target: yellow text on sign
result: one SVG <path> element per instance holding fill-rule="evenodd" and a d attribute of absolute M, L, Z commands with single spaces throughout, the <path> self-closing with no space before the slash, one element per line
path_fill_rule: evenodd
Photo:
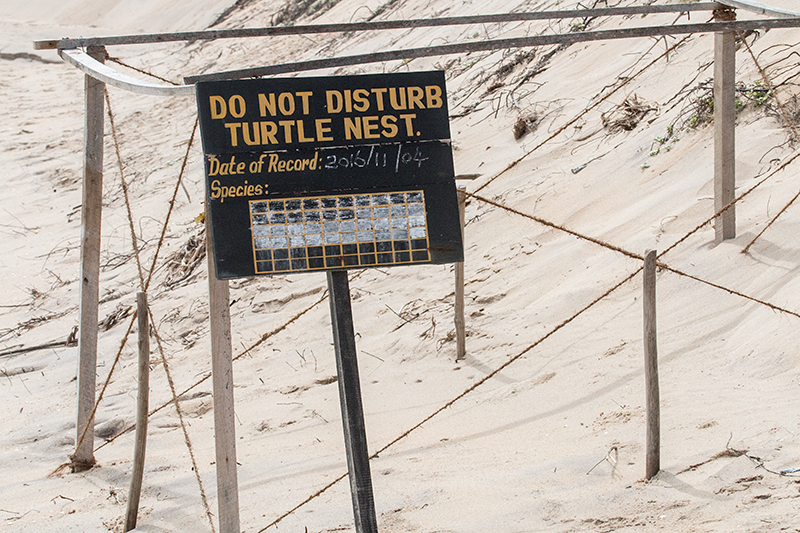
<path fill-rule="evenodd" d="M 228 130 L 230 147 L 311 143 L 326 143 L 352 140 L 410 138 L 421 135 L 415 128 L 416 113 L 403 112 L 407 111 L 442 108 L 444 104 L 443 89 L 437 85 L 411 86 L 328 90 L 319 98 L 324 98 L 324 109 L 327 117 L 309 117 L 313 109 L 321 109 L 312 105 L 315 95 L 313 91 L 259 93 L 255 103 L 259 117 L 266 120 L 248 121 L 236 121 L 247 115 L 248 103 L 243 95 L 236 94 L 226 97 L 215 95 L 208 96 L 211 119 L 225 121 L 223 126 Z"/>

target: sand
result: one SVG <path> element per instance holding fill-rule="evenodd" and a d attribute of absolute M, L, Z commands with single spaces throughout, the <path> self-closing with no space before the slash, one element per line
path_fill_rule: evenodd
<path fill-rule="evenodd" d="M 348 68 L 325 74 L 446 69 L 456 174 L 481 174 L 463 183 L 472 194 L 466 209 L 467 358 L 456 362 L 453 318 L 454 278 L 451 264 L 351 271 L 350 279 L 368 440 L 376 505 L 380 532 L 755 532 L 800 531 L 798 474 L 780 472 L 800 467 L 799 355 L 798 206 L 789 205 L 796 195 L 797 151 L 772 99 L 759 106 L 760 75 L 745 46 L 736 51 L 741 108 L 737 118 L 737 195 L 750 191 L 736 206 L 737 238 L 713 244 L 713 127 L 693 117 L 712 75 L 713 36 L 697 34 L 664 55 L 681 38 L 624 40 L 519 51 L 471 54 Z M 112 129 L 106 120 L 101 290 L 98 389 L 106 381 L 117 353 L 121 354 L 97 413 L 96 467 L 75 475 L 64 471 L 75 444 L 77 347 L 31 348 L 65 341 L 78 323 L 84 76 L 51 51 L 33 51 L 33 39 L 205 29 L 233 3 L 213 1 L 123 3 L 104 0 L 0 5 L 3 119 L 0 274 L 5 283 L 0 309 L 0 385 L 3 431 L 0 437 L 0 530 L 12 532 L 122 531 L 133 455 L 133 431 L 122 432 L 136 420 L 136 331 L 120 350 L 139 284 Z M 184 157 L 188 162 L 148 296 L 163 349 L 151 338 L 151 407 L 163 407 L 151 416 L 138 532 L 191 532 L 215 529 L 217 511 L 206 261 L 192 252 L 202 236 L 204 181 L 199 141 L 187 149 L 196 113 L 193 98 L 139 96 L 111 87 L 108 92 L 143 265 L 149 269 Z M 349 486 L 346 469 L 325 276 L 315 273 L 231 281 L 237 452 L 242 531 L 353 531 Z M 185 75 L 320 57 L 567 30 L 580 20 L 109 48 L 112 57 L 176 83 Z M 657 279 L 662 458 L 659 476 L 646 482 L 641 257 L 650 247 L 663 253 Z M 446 2 L 442 0 L 387 2 L 343 0 L 298 22 L 322 22 L 414 18 L 576 7 L 576 2 Z M 746 39 L 786 109 L 796 114 L 797 30 L 774 30 Z M 235 9 L 215 28 L 254 27 L 269 24 L 282 5 L 255 1 Z M 675 15 L 588 20 L 590 30 L 674 22 Z M 611 131 L 626 102 L 642 111 L 629 130 Z M 184 416 L 185 435 L 163 370 L 166 357 Z M 515 140 L 513 126 L 521 118 L 532 123 L 528 133 Z M 772 0 L 771 4 L 791 10 L 793 2 Z"/>

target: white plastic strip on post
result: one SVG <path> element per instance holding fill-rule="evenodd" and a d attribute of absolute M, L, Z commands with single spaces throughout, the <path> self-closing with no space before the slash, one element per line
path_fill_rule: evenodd
<path fill-rule="evenodd" d="M 159 96 L 195 96 L 195 85 L 180 85 L 172 86 L 148 82 L 123 74 L 100 62 L 80 50 L 72 49 L 70 50 L 60 50 L 59 55 L 66 61 L 90 76 L 109 85 L 135 93 Z"/>
<path fill-rule="evenodd" d="M 747 0 L 719 0 L 719 3 L 729 7 L 738 8 L 751 12 L 763 15 L 779 18 L 800 18 L 800 12 L 792 11 L 774 7 L 759 2 Z"/>

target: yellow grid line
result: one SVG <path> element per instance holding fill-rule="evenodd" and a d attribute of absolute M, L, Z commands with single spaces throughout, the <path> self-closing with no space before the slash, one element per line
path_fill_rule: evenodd
<path fill-rule="evenodd" d="M 259 248 L 256 243 L 259 237 L 254 233 L 252 237 L 254 267 L 256 274 L 315 271 L 333 268 L 350 267 L 388 266 L 431 261 L 428 251 L 428 233 L 424 194 L 421 190 L 376 193 L 287 198 L 271 200 L 267 199 L 249 201 L 252 227 L 286 227 L 286 234 L 276 236 L 286 238 L 286 246 L 278 248 L 273 246 L 272 230 L 270 230 L 270 248 Z M 309 222 L 319 224 L 320 232 L 307 233 L 305 227 Z M 369 230 L 358 230 L 358 220 L 368 220 L 372 223 Z M 339 229 L 335 232 L 325 232 L 324 223 L 336 222 Z M 397 230 L 406 230 L 407 237 L 403 239 L 394 239 L 391 233 Z M 303 224 L 303 233 L 290 234 L 290 225 Z M 283 222 L 273 223 L 270 216 L 277 212 L 282 212 L 284 216 Z M 389 231 L 390 239 L 378 240 L 375 236 L 376 231 Z M 396 206 L 403 206 L 405 213 L 401 216 L 392 216 L 392 208 Z M 266 212 L 254 212 L 252 206 L 257 203 L 267 204 Z M 320 236 L 320 245 L 309 245 L 306 236 Z M 271 251 L 269 260 L 258 260 L 258 251 Z M 287 258 L 275 259 L 274 252 L 283 249 L 288 251 Z M 355 242 L 342 243 L 341 236 L 352 232 Z M 422 216 L 422 226 L 410 226 L 413 216 Z M 372 232 L 372 240 L 359 241 L 359 233 Z M 291 246 L 292 236 L 303 238 L 303 246 Z M 391 242 L 391 250 L 378 251 L 378 243 Z M 336 220 L 325 220 L 324 211 L 336 211 Z M 375 218 L 375 209 L 387 208 L 387 216 Z M 272 270 L 259 270 L 259 262 L 271 262 Z M 378 220 L 385 220 L 389 222 L 388 228 L 375 229 Z M 375 205 L 374 200 L 375 196 L 387 196 L 386 203 Z M 326 243 L 326 235 L 338 235 L 338 243 Z M 309 248 L 321 248 L 321 256 L 309 256 Z M 392 262 L 379 262 L 380 254 L 391 254 Z M 360 219 L 357 212 L 361 209 L 368 209 L 370 217 Z M 289 222 L 288 213 L 299 213 L 299 222 Z M 414 214 L 409 213 L 409 206 L 420 205 L 422 212 Z M 392 203 L 391 195 L 403 194 L 402 203 Z M 273 202 L 281 202 L 281 211 L 272 211 L 269 205 Z M 309 221 L 306 212 L 320 213 L 319 219 Z M 342 220 L 341 213 L 348 210 L 352 211 L 352 219 Z M 408 261 L 398 261 L 396 253 L 408 253 Z M 353 228 L 342 231 L 341 222 L 353 222 Z M 424 237 L 412 237 L 412 230 L 423 229 Z M 292 258 L 292 250 L 304 250 L 303 257 Z M 317 200 L 317 207 L 310 209 L 305 208 L 309 200 Z M 421 200 L 408 202 L 408 194 L 418 194 Z M 255 223 L 258 215 L 267 217 L 267 224 Z M 324 206 L 324 199 L 336 199 L 335 206 Z M 360 197 L 369 197 L 369 205 L 358 205 Z M 404 220 L 404 226 L 399 228 L 393 227 L 393 220 Z M 299 202 L 299 209 L 288 209 L 288 202 Z M 425 239 L 425 248 L 414 247 L 414 242 Z M 397 249 L 397 242 L 408 242 L 408 249 Z M 278 261 L 287 263 L 287 269 L 275 269 Z M 344 246 L 355 246 L 355 252 L 344 253 Z M 356 263 L 345 265 L 345 258 L 356 257 Z M 340 253 L 329 254 L 328 249 L 333 246 L 338 247 Z M 331 257 L 340 260 L 338 265 L 328 264 Z M 372 251 L 365 252 L 362 245 L 372 245 Z M 373 256 L 375 263 L 365 262 L 366 256 Z M 312 260 L 319 260 L 322 266 L 312 266 Z M 302 261 L 303 267 L 295 267 L 294 261 Z M 341 198 L 350 198 L 349 204 L 341 202 Z M 414 258 L 424 252 L 424 258 Z"/>

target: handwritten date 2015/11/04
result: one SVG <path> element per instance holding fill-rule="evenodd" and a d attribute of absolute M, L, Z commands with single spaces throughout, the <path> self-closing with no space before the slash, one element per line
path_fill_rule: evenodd
<path fill-rule="evenodd" d="M 398 173 L 403 166 L 411 165 L 421 168 L 422 164 L 431 158 L 425 156 L 419 146 L 406 147 L 399 143 L 396 149 L 387 147 L 373 145 L 367 146 L 335 149 L 335 153 L 322 153 L 321 167 L 328 170 L 372 168 L 377 169 L 392 169 Z"/>

